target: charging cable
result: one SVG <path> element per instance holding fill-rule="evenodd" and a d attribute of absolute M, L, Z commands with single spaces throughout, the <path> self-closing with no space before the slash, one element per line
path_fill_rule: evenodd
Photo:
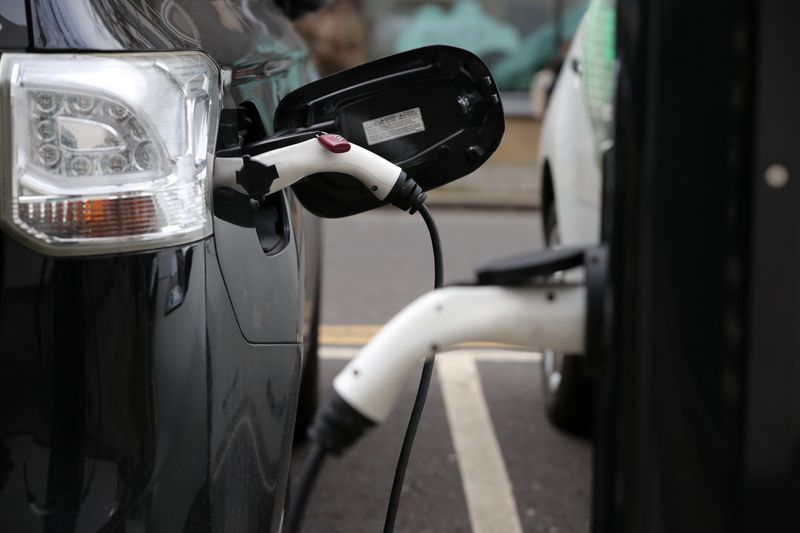
<path fill-rule="evenodd" d="M 426 194 L 402 169 L 374 153 L 348 141 L 339 135 L 317 132 L 316 134 L 302 133 L 273 138 L 236 149 L 219 151 L 215 156 L 213 170 L 213 188 L 228 188 L 247 194 L 256 205 L 269 195 L 286 188 L 311 175 L 326 172 L 336 172 L 350 175 L 362 182 L 377 199 L 411 213 L 419 211 L 430 233 L 434 260 L 434 288 L 441 287 L 443 280 L 443 267 L 440 238 L 432 216 L 424 204 Z M 396 469 L 386 518 L 385 531 L 393 530 L 403 482 L 415 436 L 426 400 L 434 366 L 433 355 L 424 364 L 419 386 Z M 309 496 L 328 453 L 340 453 L 340 449 L 332 443 L 311 437 L 312 446 L 303 468 L 295 495 L 291 500 L 284 530 L 288 533 L 297 532 Z"/>
<path fill-rule="evenodd" d="M 322 132 L 299 132 L 271 138 L 237 148 L 218 151 L 215 155 L 213 166 L 213 189 L 231 189 L 249 195 L 251 205 L 258 205 L 267 196 L 286 188 L 311 175 L 330 172 L 344 173 L 357 178 L 380 202 L 389 203 L 413 214 L 418 209 L 430 233 L 434 256 L 435 288 L 441 287 L 443 276 L 441 243 L 433 218 L 424 204 L 426 194 L 401 168 L 372 152 L 349 142 L 339 135 Z M 392 531 L 400 497 L 401 490 L 414 439 L 427 396 L 433 370 L 433 355 L 424 363 L 421 380 L 396 469 L 386 520 L 386 531 Z M 304 509 L 327 454 L 341 452 L 335 445 L 312 437 L 312 446 L 300 477 L 296 494 L 291 500 L 284 530 L 290 533 L 298 530 Z"/>
<path fill-rule="evenodd" d="M 424 362 L 420 380 L 412 410 L 406 430 L 394 476 L 384 526 L 384 533 L 392 533 L 394 529 L 402 488 L 414 441 L 424 408 L 433 372 L 435 360 L 435 352 Z M 443 262 L 440 238 L 434 221 L 428 209 L 423 205 L 418 209 L 429 231 L 433 250 L 434 264 L 434 289 L 440 289 L 443 284 Z"/>
<path fill-rule="evenodd" d="M 321 406 L 308 432 L 312 444 L 298 481 L 296 491 L 291 499 L 284 528 L 285 533 L 297 533 L 300 527 L 304 511 L 327 454 L 340 455 L 343 450 L 358 439 L 365 430 L 373 424 L 367 419 L 340 402 L 335 392 L 331 400 Z M 431 352 L 425 359 L 418 389 L 405 434 L 395 473 L 383 531 L 393 531 L 404 479 L 415 437 L 424 408 L 434 368 L 435 353 Z M 443 261 L 440 237 L 434 219 L 425 205 L 421 203 L 416 207 L 424 221 L 429 232 L 433 251 L 434 267 L 434 289 L 440 288 L 443 283 Z M 336 428 L 332 430 L 326 426 L 332 422 Z M 317 420 L 326 420 L 322 425 L 317 424 Z"/>

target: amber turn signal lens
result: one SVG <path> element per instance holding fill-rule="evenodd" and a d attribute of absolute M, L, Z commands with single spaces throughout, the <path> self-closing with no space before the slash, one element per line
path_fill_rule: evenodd
<path fill-rule="evenodd" d="M 22 220 L 41 229 L 50 235 L 57 236 L 87 238 L 101 238 L 145 234 L 155 231 L 159 225 L 157 209 L 152 196 L 135 196 L 110 199 L 95 199 L 60 201 L 32 204 L 20 204 L 19 216 Z"/>

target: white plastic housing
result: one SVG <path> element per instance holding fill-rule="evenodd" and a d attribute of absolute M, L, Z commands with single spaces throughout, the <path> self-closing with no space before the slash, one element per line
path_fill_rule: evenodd
<path fill-rule="evenodd" d="M 292 185 L 308 175 L 324 172 L 334 172 L 348 174 L 360 180 L 381 201 L 387 197 L 400 176 L 402 169 L 374 153 L 350 142 L 351 147 L 349 151 L 341 153 L 333 153 L 326 148 L 316 139 L 310 139 L 296 144 L 277 149 L 254 156 L 253 160 L 266 165 L 274 165 L 279 177 L 270 185 L 269 194 L 274 193 Z M 235 172 L 243 167 L 242 157 L 235 158 L 216 158 L 214 165 L 214 187 L 229 187 L 245 192 L 236 182 Z"/>
<path fill-rule="evenodd" d="M 3 54 L 0 58 L 0 112 L 2 132 L 0 136 L 0 219 L 4 227 L 31 247 L 52 255 L 82 255 L 147 249 L 190 242 L 212 234 L 207 157 L 217 135 L 220 95 L 219 70 L 210 58 L 201 52 L 159 52 L 153 53 L 85 54 Z"/>
<path fill-rule="evenodd" d="M 387 418 L 403 385 L 422 359 L 453 348 L 457 344 L 469 342 L 492 342 L 509 344 L 532 349 L 554 349 L 577 353 L 584 352 L 585 307 L 586 303 L 585 287 L 559 285 L 548 287 L 519 288 L 490 286 L 446 288 L 428 293 L 409 305 L 382 328 L 379 332 L 337 376 L 333 384 L 336 391 L 348 404 L 378 424 Z"/>

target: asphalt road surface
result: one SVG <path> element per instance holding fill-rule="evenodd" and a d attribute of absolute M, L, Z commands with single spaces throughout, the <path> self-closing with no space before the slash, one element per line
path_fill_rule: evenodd
<path fill-rule="evenodd" d="M 437 358 L 437 368 L 407 474 L 395 532 L 554 533 L 585 532 L 589 530 L 591 451 L 589 442 L 562 434 L 550 427 L 541 407 L 541 378 L 537 355 L 493 350 L 469 350 Z M 432 285 L 432 262 L 428 234 L 420 217 L 386 209 L 346 219 L 325 222 L 325 262 L 322 321 L 326 346 L 322 348 L 321 375 L 323 391 L 356 350 L 375 329 Z M 418 379 L 411 379 L 388 422 L 372 430 L 342 457 L 327 461 L 306 514 L 303 532 L 381 532 L 394 469 Z M 528 211 L 433 210 L 445 249 L 445 282 L 470 279 L 476 264 L 542 246 L 538 215 Z M 292 468 L 298 472 L 306 450 L 298 449 Z"/>

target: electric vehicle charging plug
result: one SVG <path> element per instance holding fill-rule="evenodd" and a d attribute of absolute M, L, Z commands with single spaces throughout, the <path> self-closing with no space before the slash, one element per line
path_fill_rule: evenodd
<path fill-rule="evenodd" d="M 535 286 L 460 286 L 436 290 L 421 297 L 407 307 L 383 327 L 380 331 L 334 379 L 332 392 L 319 408 L 308 432 L 313 444 L 301 477 L 297 501 L 293 503 L 287 516 L 287 533 L 297 533 L 305 504 L 326 453 L 337 455 L 357 441 L 368 428 L 384 421 L 388 416 L 408 376 L 421 360 L 465 342 L 500 342 L 531 349 L 552 348 L 573 352 L 583 352 L 587 302 L 586 289 L 583 285 L 543 285 Z M 396 506 L 388 513 L 384 531 L 392 531 Z"/>
<path fill-rule="evenodd" d="M 213 182 L 214 188 L 227 187 L 247 194 L 256 201 L 261 201 L 266 196 L 290 186 L 310 175 L 327 172 L 341 173 L 353 176 L 363 183 L 378 200 L 392 204 L 406 211 L 414 212 L 425 202 L 425 193 L 402 169 L 373 152 L 349 142 L 341 136 L 320 132 L 311 138 L 299 137 L 289 137 L 286 141 L 294 144 L 285 145 L 280 138 L 272 140 L 277 148 L 269 149 L 269 145 L 258 145 L 258 149 L 267 149 L 259 153 L 249 153 L 246 146 L 243 152 L 231 156 L 219 154 L 214 158 Z"/>
<path fill-rule="evenodd" d="M 408 306 L 383 327 L 379 332 L 334 379 L 332 394 L 321 406 L 309 430 L 310 438 L 328 452 L 337 455 L 356 441 L 369 427 L 383 422 L 388 417 L 407 378 L 423 359 L 448 350 L 458 344 L 470 342 L 491 342 L 508 344 L 529 349 L 551 348 L 579 353 L 583 350 L 585 325 L 586 293 L 584 286 L 554 285 L 542 285 L 534 287 L 456 286 L 429 292 Z"/>
<path fill-rule="evenodd" d="M 429 369 L 433 354 L 466 342 L 498 342 L 528 348 L 553 348 L 570 352 L 586 353 L 586 348 L 600 349 L 603 345 L 608 255 L 605 246 L 564 248 L 521 254 L 485 265 L 477 270 L 477 285 L 457 286 L 426 294 L 399 313 L 371 340 L 334 380 L 333 392 L 319 409 L 309 431 L 313 443 L 300 477 L 298 495 L 289 508 L 286 524 L 287 533 L 297 533 L 304 508 L 326 453 L 338 454 L 351 445 L 370 427 L 385 420 L 393 407 L 405 379 L 421 359 L 428 358 L 423 369 Z M 401 455 L 383 533 L 389 533 L 393 530 L 407 454 Z M 552 274 L 583 266 L 579 284 L 553 283 Z M 413 416 L 409 428 L 417 426 Z"/>
<path fill-rule="evenodd" d="M 287 520 L 287 533 L 297 533 L 304 506 L 326 453 L 337 455 L 357 441 L 366 430 L 387 418 L 407 378 L 421 360 L 465 342 L 500 342 L 531 349 L 552 348 L 573 352 L 583 352 L 587 302 L 586 289 L 583 285 L 544 285 L 535 286 L 457 286 L 433 291 L 417 299 L 389 322 L 380 331 L 334 379 L 332 392 L 320 407 L 308 431 L 313 444 L 301 477 L 297 501 L 292 503 Z M 396 505 L 387 519 L 384 531 L 393 529 Z"/>

